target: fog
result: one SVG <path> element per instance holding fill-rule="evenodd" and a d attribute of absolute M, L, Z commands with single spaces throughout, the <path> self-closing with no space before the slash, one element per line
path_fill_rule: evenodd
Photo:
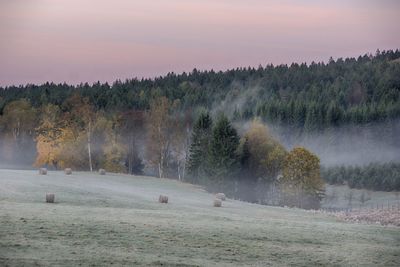
<path fill-rule="evenodd" d="M 395 119 L 390 121 L 359 124 L 345 124 L 341 126 L 332 127 L 311 133 L 304 133 L 302 129 L 295 128 L 290 125 L 280 125 L 264 122 L 267 127 L 273 136 L 278 140 L 289 150 L 297 146 L 304 146 L 320 157 L 321 164 L 325 166 L 342 165 L 365 165 L 372 162 L 400 162 L 400 119 Z M 222 101 L 216 100 L 212 107 L 211 112 L 215 118 L 221 111 L 233 119 L 235 110 L 242 111 L 248 109 L 253 111 L 259 96 L 266 93 L 263 89 L 261 85 L 257 83 L 245 88 L 238 82 L 232 82 L 232 88 Z M 250 125 L 251 120 L 234 121 L 234 125 L 240 134 L 243 135 Z"/>
<path fill-rule="evenodd" d="M 306 134 L 302 133 L 298 130 L 288 127 L 272 125 L 268 125 L 273 134 L 287 149 L 291 149 L 296 146 L 303 146 L 310 150 L 319 156 L 321 160 L 321 164 L 326 166 L 341 165 L 364 165 L 373 162 L 388 162 L 393 161 L 397 163 L 400 159 L 400 119 L 395 121 L 375 123 L 371 123 L 363 125 L 357 125 L 351 124 L 324 130 L 310 134 Z"/>
<path fill-rule="evenodd" d="M 321 160 L 321 164 L 325 166 L 344 165 L 364 165 L 373 162 L 400 162 L 400 119 L 388 122 L 372 123 L 361 125 L 355 125 L 351 124 L 327 129 L 310 134 L 301 133 L 301 130 L 293 128 L 289 126 L 280 126 L 272 124 L 266 124 L 273 136 L 277 139 L 289 150 L 296 146 L 303 146 L 319 156 Z M 32 164 L 36 153 L 35 147 L 31 145 L 20 150 L 14 151 L 8 148 L 10 144 L 5 143 L 8 142 L 4 139 L 0 141 L 1 148 L 0 153 L 0 168 L 6 168 L 27 169 L 32 168 Z M 145 157 L 145 143 L 143 137 L 135 141 L 138 154 L 141 158 Z M 242 136 L 250 125 L 250 121 L 241 121 L 233 123 Z M 146 168 L 146 174 L 152 168 Z M 92 147 L 93 151 L 97 151 L 96 147 Z"/>
<path fill-rule="evenodd" d="M 372 162 L 400 162 L 400 119 L 390 120 L 390 121 L 361 124 L 349 124 L 325 129 L 311 133 L 306 133 L 301 129 L 288 125 L 278 125 L 265 122 L 272 135 L 278 140 L 289 150 L 296 146 L 303 146 L 319 156 L 322 165 L 326 166 L 343 165 L 365 165 Z M 235 110 L 242 111 L 247 109 L 254 110 L 258 96 L 265 93 L 261 85 L 256 82 L 248 86 L 245 91 L 242 83 L 236 81 L 231 84 L 231 90 L 220 99 L 216 99 L 210 111 L 214 119 L 222 112 L 233 120 Z M 9 136 L 0 134 L 0 168 L 31 169 L 36 156 L 36 145 L 31 136 L 24 136 L 23 141 L 18 144 Z M 128 146 L 135 145 L 134 149 L 145 165 L 145 174 L 155 174 L 151 166 L 146 165 L 146 128 L 142 125 L 138 127 L 134 126 L 128 136 L 121 136 L 121 140 Z M 252 121 L 248 120 L 234 121 L 234 126 L 242 137 Z M 102 150 L 103 143 L 92 142 L 93 158 L 96 153 Z M 85 147 L 82 153 L 86 153 Z"/>

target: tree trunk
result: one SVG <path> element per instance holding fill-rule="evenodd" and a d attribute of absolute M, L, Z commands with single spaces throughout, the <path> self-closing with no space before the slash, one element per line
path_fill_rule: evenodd
<path fill-rule="evenodd" d="M 184 182 L 185 178 L 185 175 L 186 161 L 185 161 L 183 165 L 182 172 L 182 179 Z"/>
<path fill-rule="evenodd" d="M 180 161 L 178 161 L 177 165 L 178 179 L 180 182 L 181 180 L 180 165 Z"/>
<path fill-rule="evenodd" d="M 128 172 L 129 174 L 133 174 L 133 155 L 134 151 L 133 138 L 132 134 L 130 134 L 129 139 L 129 146 L 127 158 L 128 168 Z"/>
<path fill-rule="evenodd" d="M 89 122 L 88 129 L 88 150 L 89 162 L 90 172 L 93 172 L 92 160 L 91 153 L 91 122 Z"/>
<path fill-rule="evenodd" d="M 162 174 L 161 161 L 158 165 L 159 171 L 159 178 L 162 178 Z"/>

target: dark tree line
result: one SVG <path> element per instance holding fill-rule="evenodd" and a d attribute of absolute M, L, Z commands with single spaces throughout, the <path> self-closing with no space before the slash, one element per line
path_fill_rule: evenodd
<path fill-rule="evenodd" d="M 400 191 L 400 163 L 372 163 L 364 166 L 344 166 L 328 167 L 322 168 L 322 176 L 325 181 L 330 184 L 348 184 L 352 188 L 386 191 Z"/>
<path fill-rule="evenodd" d="M 378 52 L 374 55 L 366 55 L 355 58 L 331 60 L 327 63 L 297 64 L 261 67 L 257 68 L 240 68 L 222 72 L 193 70 L 192 72 L 178 75 L 173 73 L 153 79 L 130 79 L 123 82 L 118 80 L 111 85 L 107 83 L 81 84 L 77 86 L 48 83 L 40 85 L 11 86 L 0 89 L 0 114 L 2 114 L 6 105 L 12 101 L 24 98 L 29 100 L 35 109 L 48 104 L 62 105 L 67 98 L 76 93 L 88 98 L 90 103 L 97 110 L 111 111 L 147 110 L 150 106 L 151 100 L 157 97 L 165 96 L 171 101 L 180 100 L 180 110 L 196 107 L 204 107 L 209 110 L 224 101 L 228 102 L 231 110 L 229 115 L 234 119 L 248 119 L 257 115 L 270 122 L 294 125 L 311 131 L 347 123 L 365 123 L 396 118 L 400 116 L 400 63 L 396 59 L 400 58 L 400 50 Z"/>

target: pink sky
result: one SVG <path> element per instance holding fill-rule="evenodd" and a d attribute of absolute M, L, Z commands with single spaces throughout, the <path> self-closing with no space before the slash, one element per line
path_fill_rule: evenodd
<path fill-rule="evenodd" d="M 358 55 L 379 50 L 400 48 L 400 0 L 338 0 L 334 1 L 296 0 L 145 0 L 0 0 L 0 86 L 15 84 L 42 83 L 47 81 L 72 83 L 104 81 L 137 77 L 154 77 L 173 71 L 178 73 L 195 68 L 221 70 L 243 66 L 252 66 L 298 62 L 327 61 L 330 56 L 336 58 Z"/>

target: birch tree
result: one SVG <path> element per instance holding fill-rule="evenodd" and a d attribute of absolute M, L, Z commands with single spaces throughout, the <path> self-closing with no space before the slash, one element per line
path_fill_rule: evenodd
<path fill-rule="evenodd" d="M 155 166 L 158 170 L 158 174 L 160 178 L 165 178 L 165 170 L 168 166 L 168 163 L 171 151 L 172 139 L 173 138 L 172 134 L 174 126 L 171 119 L 171 111 L 176 105 L 170 101 L 165 97 L 159 97 L 154 99 L 151 103 L 150 108 L 148 115 L 148 119 L 147 128 L 148 128 L 147 151 L 150 163 Z"/>

